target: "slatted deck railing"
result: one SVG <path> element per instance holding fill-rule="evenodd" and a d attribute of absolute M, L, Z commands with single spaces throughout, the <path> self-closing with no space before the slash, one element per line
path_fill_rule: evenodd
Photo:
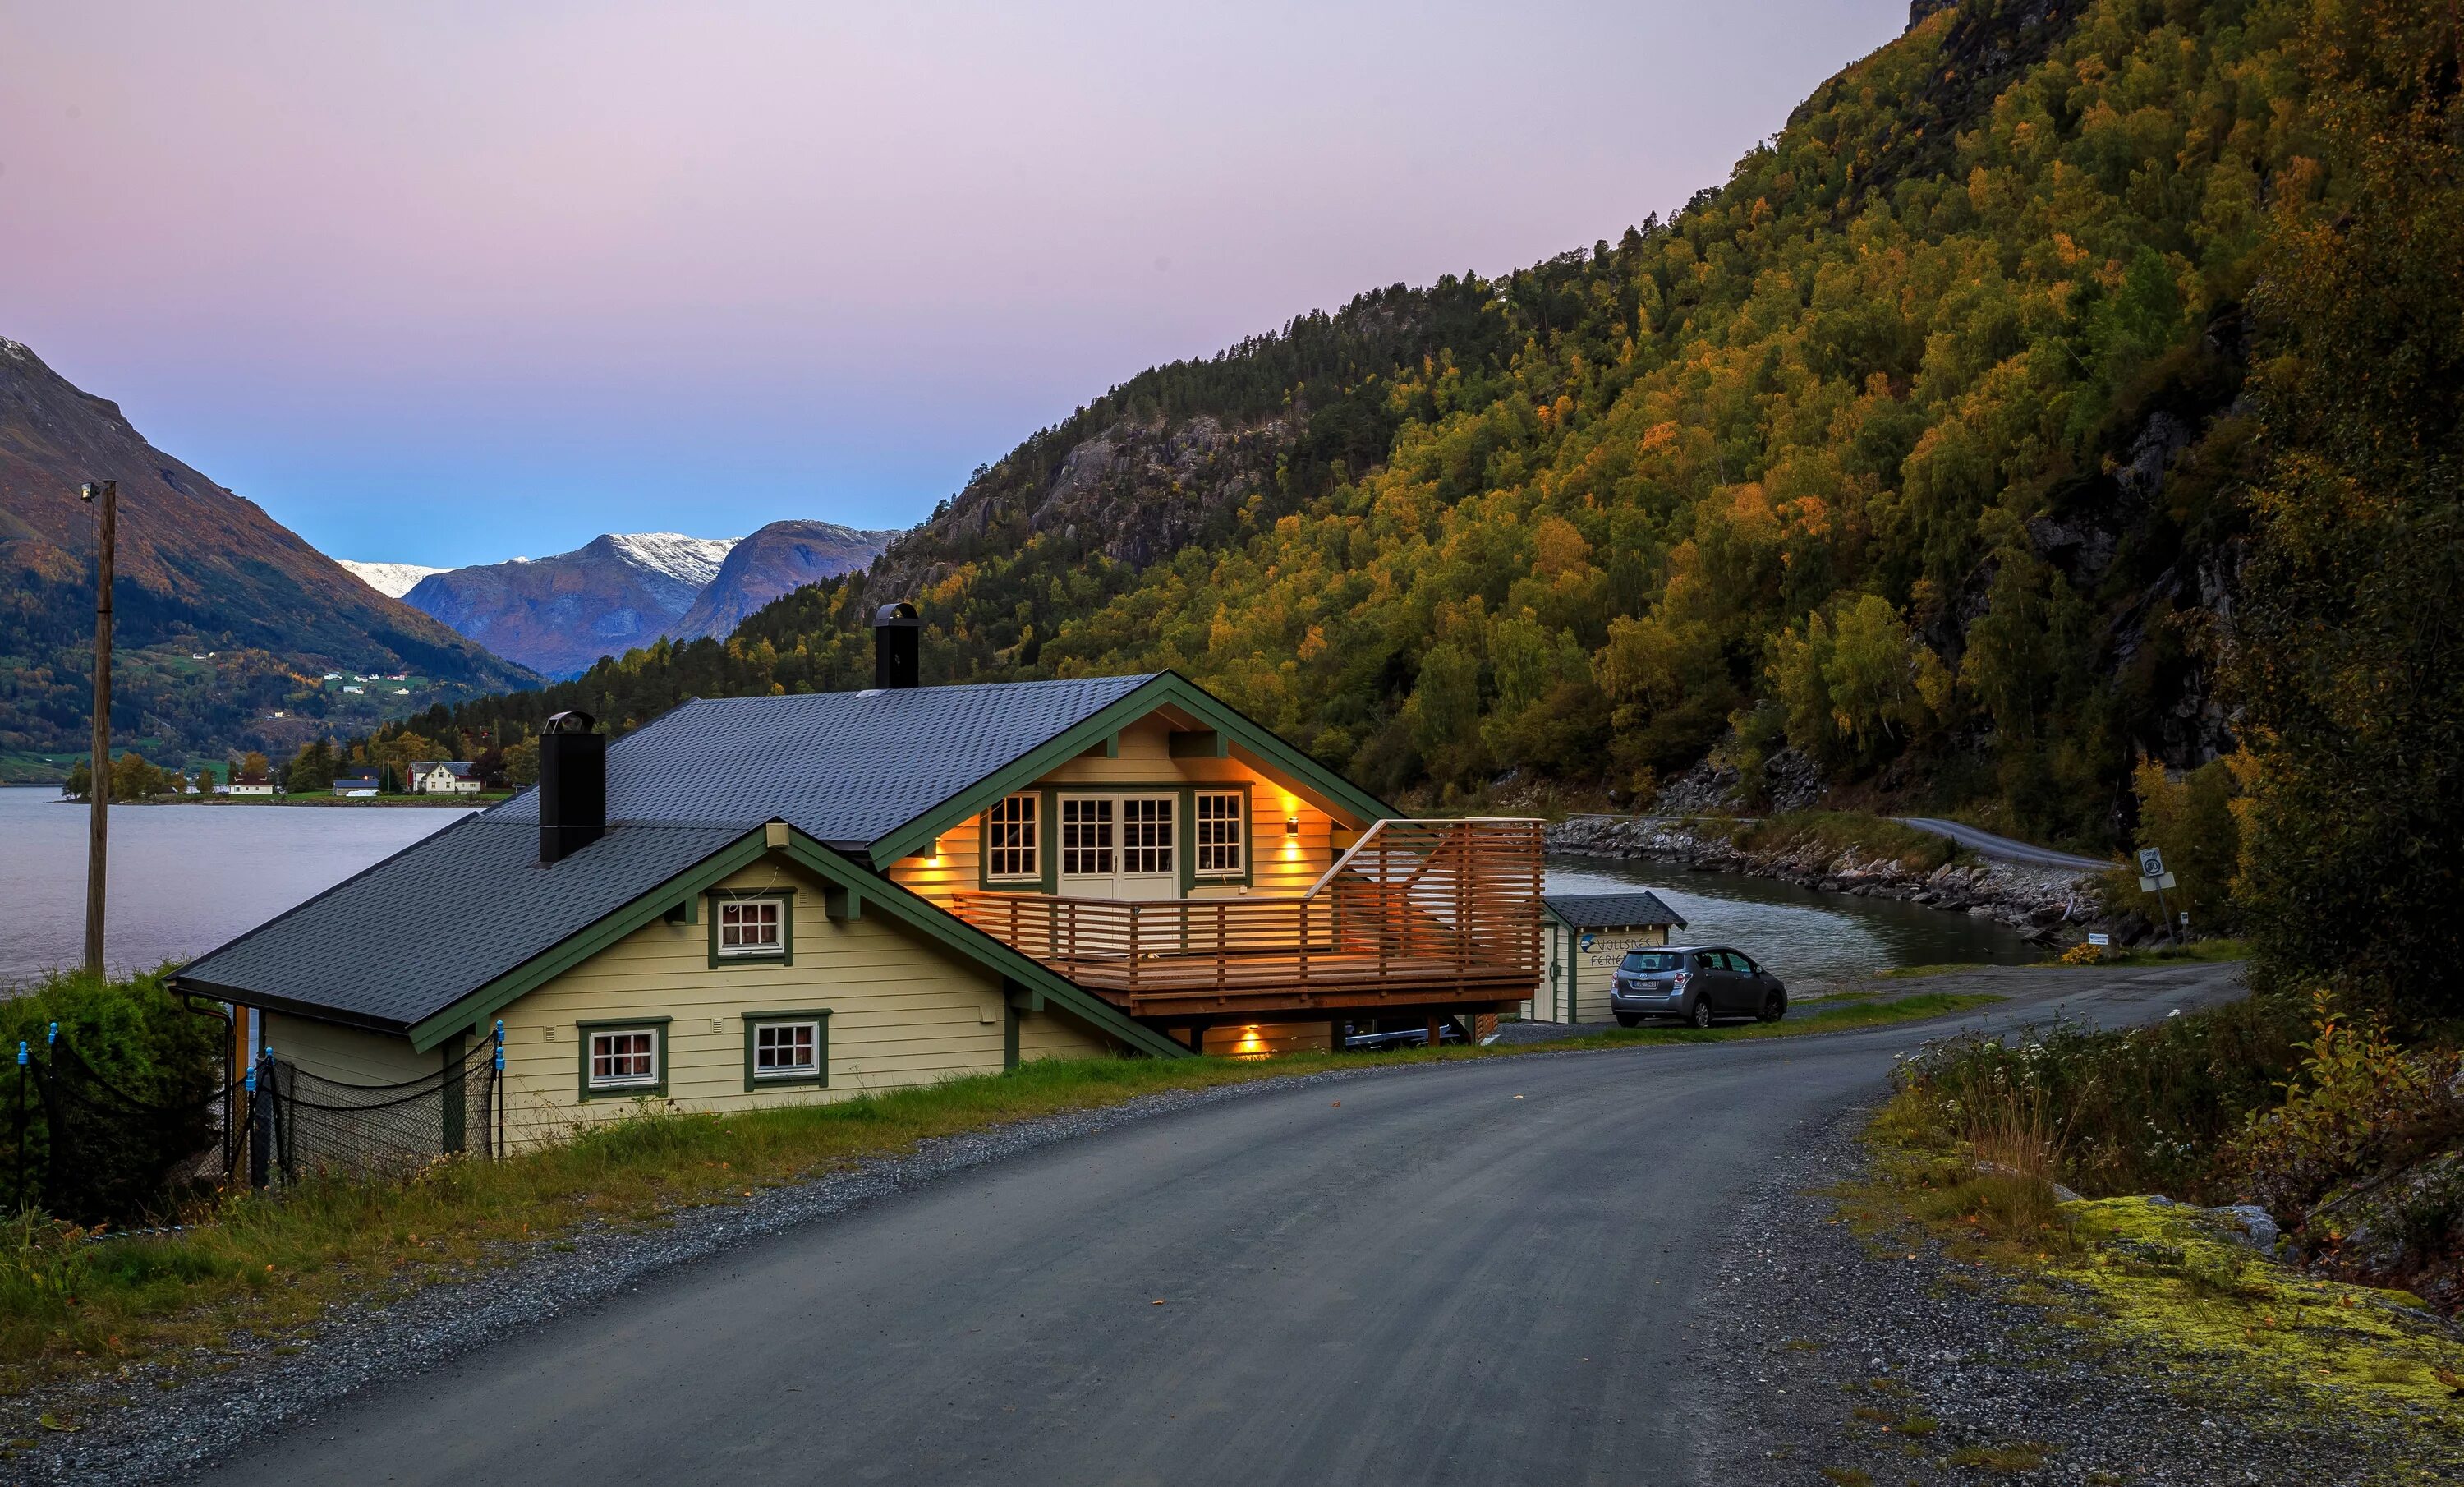
<path fill-rule="evenodd" d="M 969 922 L 1089 988 L 1144 999 L 1218 997 L 1238 992 L 1304 992 L 1382 987 L 1479 989 L 1535 983 L 1540 969 L 1539 931 L 1543 827 L 1537 820 L 1385 820 L 1375 824 L 1304 896 L 1186 900 L 1133 901 L 999 893 L 960 893 L 953 906 Z"/>

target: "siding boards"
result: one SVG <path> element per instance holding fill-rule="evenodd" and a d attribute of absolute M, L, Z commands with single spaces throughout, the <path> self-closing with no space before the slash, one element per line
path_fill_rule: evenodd
<path fill-rule="evenodd" d="M 1248 785 L 1251 810 L 1245 845 L 1251 871 L 1250 895 L 1295 898 L 1308 892 L 1336 857 L 1331 839 L 1336 821 L 1253 767 L 1234 759 L 1173 758 L 1169 752 L 1169 727 L 1159 719 L 1147 719 L 1122 731 L 1116 759 L 1095 751 L 1066 762 L 1029 788 L 1045 788 Z M 981 818 L 977 815 L 942 833 L 938 862 L 924 854 L 900 859 L 889 872 L 894 881 L 946 907 L 952 894 L 979 888 Z M 1191 895 L 1194 899 L 1241 896 L 1240 886 L 1199 885 Z M 1191 821 L 1178 821 L 1177 848 L 1184 854 L 1193 849 Z M 1043 821 L 1043 851 L 1055 851 L 1057 821 Z M 1299 818 L 1299 834 L 1287 837 L 1284 821 L 1291 815 Z"/>
<path fill-rule="evenodd" d="M 1081 1024 L 1047 1009 L 1044 1011 L 1021 1013 L 1019 1043 L 1021 1062 L 1050 1058 L 1084 1058 L 1111 1056 L 1117 1051 L 1109 1040 Z"/>
<path fill-rule="evenodd" d="M 765 861 L 728 879 L 726 890 L 795 890 L 794 963 L 709 966 L 706 925 L 649 924 L 506 1009 L 506 1135 L 517 1146 L 563 1138 L 586 1123 L 630 1113 L 638 1101 L 619 1096 L 581 1099 L 581 1022 L 666 1017 L 666 1099 L 685 1108 L 721 1111 L 831 1099 L 968 1075 L 999 1073 L 1004 1066 L 1005 1005 L 1001 977 L 877 917 L 836 922 L 823 912 L 821 885 L 789 867 Z M 743 1090 L 743 1017 L 771 1010 L 828 1008 L 828 1084 Z M 1027 1017 L 1022 1031 L 1023 1056 L 1084 1056 L 1111 1052 L 1102 1036 L 1051 1012 Z"/>
<path fill-rule="evenodd" d="M 278 1058 L 311 1074 L 339 1083 L 372 1086 L 402 1083 L 438 1073 L 443 1067 L 442 1053 L 416 1054 L 406 1038 L 268 1010 L 262 1025 L 262 1046 L 271 1046 Z"/>

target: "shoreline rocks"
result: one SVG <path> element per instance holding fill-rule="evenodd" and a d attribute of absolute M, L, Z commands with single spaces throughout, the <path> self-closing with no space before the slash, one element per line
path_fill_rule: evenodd
<path fill-rule="evenodd" d="M 1674 818 L 1577 816 L 1549 827 L 1547 849 L 1556 854 L 1670 862 L 1697 871 L 1728 872 L 1781 880 L 1820 891 L 1896 899 L 1994 921 L 2051 949 L 2080 942 L 2089 928 L 2107 930 L 2121 945 L 2136 938 L 2128 925 L 2104 922 L 2089 872 L 1962 856 L 1928 872 L 1910 869 L 1895 858 L 1801 838 L 1771 851 L 1748 851 L 1712 825 Z"/>

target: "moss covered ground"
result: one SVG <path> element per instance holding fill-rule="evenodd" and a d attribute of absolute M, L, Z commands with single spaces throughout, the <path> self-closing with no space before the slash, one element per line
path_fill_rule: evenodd
<path fill-rule="evenodd" d="M 2215 1370 L 2241 1382 L 2266 1381 L 2324 1407 L 2414 1415 L 2449 1423 L 2464 1420 L 2464 1334 L 2406 1293 L 2317 1278 L 2272 1261 L 2225 1234 L 2206 1210 L 2144 1196 L 2064 1202 L 2059 1210 L 2077 1242 L 2046 1265 L 2047 1274 L 2076 1283 L 2092 1298 L 2096 1323 L 2162 1348 L 2199 1371 Z"/>

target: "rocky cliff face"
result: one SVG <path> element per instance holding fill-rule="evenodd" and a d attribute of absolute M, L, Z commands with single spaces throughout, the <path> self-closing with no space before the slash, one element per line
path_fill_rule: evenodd
<path fill-rule="evenodd" d="M 87 479 L 119 480 L 116 630 L 121 654 L 115 721 L 127 732 L 202 749 L 235 740 L 264 697 L 326 669 L 409 673 L 462 689 L 516 687 L 536 679 L 428 616 L 376 591 L 245 499 L 145 441 L 113 403 L 78 390 L 20 344 L 0 340 L 0 751 L 78 749 L 86 743 L 96 520 L 77 493 Z"/>
<path fill-rule="evenodd" d="M 879 530 L 861 530 L 821 521 L 782 521 L 766 525 L 735 544 L 718 569 L 667 633 L 678 639 L 725 638 L 751 613 L 797 588 L 864 567 L 879 554 L 895 533 Z"/>

